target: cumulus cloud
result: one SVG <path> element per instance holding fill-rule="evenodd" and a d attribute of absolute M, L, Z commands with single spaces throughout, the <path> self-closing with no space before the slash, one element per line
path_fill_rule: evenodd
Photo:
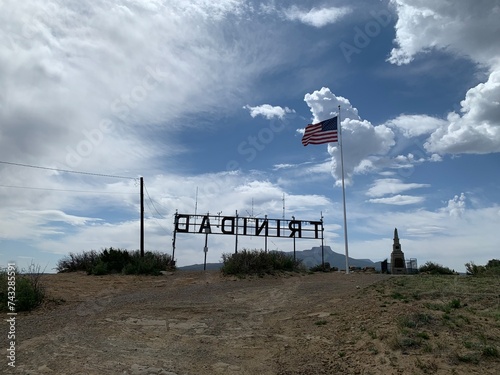
<path fill-rule="evenodd" d="M 450 216 L 455 217 L 462 217 L 465 211 L 466 207 L 466 197 L 464 193 L 461 193 L 460 196 L 456 195 L 455 194 L 454 198 L 449 200 L 447 206 L 444 210 L 449 213 Z"/>
<path fill-rule="evenodd" d="M 448 115 L 446 126 L 439 128 L 431 134 L 424 146 L 429 152 L 458 154 L 461 153 L 473 153 L 482 154 L 496 152 L 500 152 L 500 64 L 497 69 L 490 74 L 488 81 L 470 89 L 467 93 L 465 98 L 461 103 L 462 107 L 461 109 L 462 115 L 453 112 Z"/>
<path fill-rule="evenodd" d="M 254 118 L 260 115 L 264 117 L 269 120 L 270 120 L 276 117 L 280 119 L 284 118 L 286 114 L 295 113 L 295 110 L 288 108 L 289 107 L 272 106 L 268 104 L 264 104 L 262 105 L 254 107 L 247 105 L 242 108 L 248 109 L 252 118 Z"/>
<path fill-rule="evenodd" d="M 335 22 L 342 18 L 347 14 L 351 13 L 352 9 L 345 7 L 337 7 L 313 8 L 307 11 L 301 9 L 296 6 L 292 6 L 292 7 L 283 11 L 283 13 L 287 19 L 294 21 L 299 21 L 305 24 L 315 27 L 319 28 Z"/>
<path fill-rule="evenodd" d="M 391 128 L 400 130 L 403 135 L 408 138 L 417 137 L 422 135 L 426 135 L 430 134 L 436 130 L 446 126 L 447 125 L 447 121 L 440 119 L 435 118 L 431 116 L 425 115 L 401 115 L 393 119 L 386 122 L 385 125 L 391 127 Z"/>
<path fill-rule="evenodd" d="M 495 37 L 500 33 L 500 4 L 495 0 L 487 0 L 473 4 L 467 0 L 454 1 L 452 7 L 446 2 L 424 0 L 417 3 L 410 0 L 390 0 L 398 15 L 395 42 L 397 46 L 392 50 L 388 62 L 399 65 L 410 63 L 418 53 L 423 53 L 437 49 L 468 58 L 490 71 L 488 80 L 470 89 L 461 103 L 460 113 L 450 112 L 444 123 L 439 119 L 424 118 L 425 125 L 416 128 L 416 134 L 431 131 L 433 126 L 437 126 L 431 133 L 425 145 L 427 151 L 443 154 L 476 153 L 481 154 L 485 153 L 500 152 L 500 47 Z M 412 119 L 402 118 L 409 125 L 403 125 L 401 121 L 396 121 L 394 125 L 405 130 L 408 135 L 413 135 L 415 129 L 409 130 Z"/>
<path fill-rule="evenodd" d="M 339 104 L 341 108 L 342 132 L 342 137 L 344 148 L 344 172 L 346 176 L 346 181 L 350 183 L 353 173 L 365 173 L 377 169 L 377 163 L 383 155 L 385 155 L 394 144 L 394 133 L 390 128 L 384 125 L 374 126 L 367 120 L 362 120 L 358 114 L 358 110 L 352 106 L 349 100 L 341 96 L 337 96 L 331 92 L 329 88 L 323 87 L 322 89 L 306 94 L 304 100 L 310 108 L 313 116 L 313 122 L 318 122 L 334 116 L 338 111 Z M 329 144 L 328 151 L 332 157 L 333 167 L 333 174 L 338 184 L 341 173 L 340 150 L 337 144 Z"/>
<path fill-rule="evenodd" d="M 428 51 L 433 48 L 444 49 L 450 52 L 468 56 L 474 60 L 491 65 L 498 61 L 498 52 L 500 47 L 497 42 L 496 35 L 500 34 L 500 25 L 498 21 L 500 14 L 500 4 L 495 0 L 488 0 L 472 3 L 468 0 L 455 0 L 452 4 L 446 1 L 424 0 L 417 2 L 410 0 L 391 0 L 392 5 L 396 8 L 398 19 L 396 26 L 396 35 L 395 42 L 397 46 L 392 50 L 389 58 L 389 62 L 400 65 L 409 63 L 417 53 Z"/>

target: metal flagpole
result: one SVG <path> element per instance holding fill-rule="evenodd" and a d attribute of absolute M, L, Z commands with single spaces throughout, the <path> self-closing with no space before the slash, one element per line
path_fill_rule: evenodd
<path fill-rule="evenodd" d="M 343 143 L 341 127 L 340 104 L 338 107 L 338 123 L 339 139 L 339 143 L 341 158 L 341 171 L 342 181 L 343 203 L 344 225 L 345 252 L 346 274 L 349 274 L 349 270 L 348 239 L 347 232 L 346 209 L 345 188 L 344 175 L 343 152 Z"/>

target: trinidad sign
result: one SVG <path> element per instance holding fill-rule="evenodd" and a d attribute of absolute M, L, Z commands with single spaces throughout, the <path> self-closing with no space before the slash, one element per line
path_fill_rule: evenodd
<path fill-rule="evenodd" d="M 246 217 L 240 217 L 236 211 L 236 216 L 226 216 L 216 215 L 182 214 L 176 213 L 174 221 L 173 246 L 173 251 L 172 258 L 175 254 L 176 239 L 177 233 L 205 234 L 205 244 L 204 251 L 206 260 L 206 254 L 208 250 L 207 244 L 208 234 L 231 235 L 235 236 L 235 253 L 237 252 L 238 242 L 238 236 L 256 236 L 265 238 L 265 249 L 267 252 L 267 238 L 272 237 L 293 238 L 294 248 L 295 255 L 295 239 L 320 239 L 323 246 L 323 234 L 324 230 L 323 223 L 323 219 L 317 221 L 303 220 L 298 220 L 292 217 L 292 220 L 282 219 L 272 219 L 267 217 L 267 214 L 264 218 Z"/>

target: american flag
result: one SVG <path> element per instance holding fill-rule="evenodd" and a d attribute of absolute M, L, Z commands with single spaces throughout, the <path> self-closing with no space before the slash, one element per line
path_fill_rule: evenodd
<path fill-rule="evenodd" d="M 338 117 L 336 116 L 332 118 L 321 122 L 316 124 L 309 124 L 306 128 L 304 134 L 302 138 L 302 143 L 305 147 L 309 144 L 320 144 L 338 141 L 338 127 L 337 129 Z"/>

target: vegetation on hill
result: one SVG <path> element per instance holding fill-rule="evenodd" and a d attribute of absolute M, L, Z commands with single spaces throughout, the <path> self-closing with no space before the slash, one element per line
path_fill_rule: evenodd
<path fill-rule="evenodd" d="M 279 272 L 297 272 L 304 271 L 305 269 L 300 260 L 294 260 L 293 256 L 274 251 L 266 252 L 262 250 L 249 250 L 245 249 L 237 253 L 222 255 L 223 263 L 221 271 L 224 275 L 243 275 L 256 274 L 260 275 L 269 274 L 273 274 Z"/>
<path fill-rule="evenodd" d="M 381 335 L 374 331 L 370 333 L 375 344 L 379 341 L 384 342 L 394 352 L 414 356 L 416 360 L 415 365 L 425 374 L 439 373 L 439 360 L 446 358 L 450 366 L 463 366 L 467 365 L 491 367 L 500 360 L 500 314 L 498 294 L 499 278 L 495 276 L 472 277 L 420 274 L 413 277 L 390 278 L 367 289 L 364 293 L 378 295 L 381 309 L 380 314 L 386 317 L 394 317 L 395 327 L 392 334 Z"/>
<path fill-rule="evenodd" d="M 159 275 L 162 271 L 175 269 L 170 255 L 158 252 L 146 252 L 142 258 L 139 250 L 133 251 L 117 249 L 111 247 L 98 252 L 94 250 L 77 254 L 71 253 L 66 257 L 58 261 L 56 269 L 58 273 L 82 271 L 92 275 L 101 275 L 117 273 L 128 274 Z"/>

